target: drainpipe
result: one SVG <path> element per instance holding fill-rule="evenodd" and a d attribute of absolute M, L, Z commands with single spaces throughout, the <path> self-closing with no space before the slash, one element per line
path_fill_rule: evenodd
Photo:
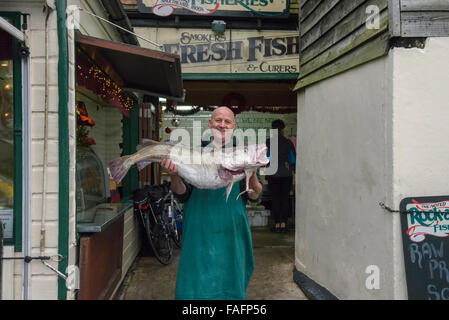
<path fill-rule="evenodd" d="M 22 217 L 23 221 L 22 228 L 22 251 L 24 256 L 31 256 L 31 189 L 30 185 L 31 177 L 31 165 L 30 161 L 31 147 L 31 118 L 30 95 L 31 90 L 30 71 L 30 55 L 26 43 L 22 48 L 21 52 L 22 56 L 22 171 Z M 25 301 L 29 299 L 30 267 L 30 263 L 23 263 L 23 284 L 22 297 Z M 28 15 L 24 15 L 22 24 L 26 36 L 28 33 Z"/>

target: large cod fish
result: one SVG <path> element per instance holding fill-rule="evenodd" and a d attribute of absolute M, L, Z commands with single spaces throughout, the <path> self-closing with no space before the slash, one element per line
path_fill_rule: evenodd
<path fill-rule="evenodd" d="M 255 170 L 259 167 L 265 166 L 270 162 L 266 155 L 267 149 L 266 144 L 251 145 L 243 147 L 236 147 L 219 149 L 215 149 L 210 147 L 200 148 L 193 148 L 180 144 L 167 143 L 144 139 L 142 143 L 137 148 L 137 152 L 131 155 L 125 156 L 112 160 L 109 164 L 110 171 L 115 182 L 119 183 L 127 173 L 132 165 L 136 164 L 140 171 L 152 162 L 159 162 L 164 158 L 172 160 L 178 167 L 178 175 L 191 185 L 201 189 L 216 189 L 227 187 L 226 194 L 226 201 L 231 191 L 233 184 L 245 178 L 246 180 L 246 190 L 237 197 L 246 192 L 253 192 L 249 187 L 249 179 Z"/>

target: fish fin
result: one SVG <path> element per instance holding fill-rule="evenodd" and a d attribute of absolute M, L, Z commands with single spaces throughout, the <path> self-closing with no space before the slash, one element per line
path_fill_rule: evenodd
<path fill-rule="evenodd" d="M 226 192 L 226 201 L 227 201 L 232 189 L 234 183 L 232 182 L 230 182 L 227 187 Z"/>
<path fill-rule="evenodd" d="M 246 187 L 244 191 L 240 193 L 239 194 L 236 199 L 237 201 L 239 197 L 247 192 L 249 193 L 253 193 L 255 191 L 249 188 L 249 180 L 251 176 L 253 171 L 251 170 L 244 170 L 245 178 Z"/>
<path fill-rule="evenodd" d="M 138 168 L 139 172 L 140 171 L 146 167 L 147 166 L 151 164 L 151 161 L 139 161 L 141 162 L 137 162 L 136 164 Z"/>
<path fill-rule="evenodd" d="M 145 147 L 152 145 L 156 145 L 161 143 L 160 142 L 153 140 L 144 138 L 139 145 L 136 146 L 136 150 L 138 151 Z"/>
<path fill-rule="evenodd" d="M 125 156 L 117 158 L 113 160 L 109 163 L 109 167 L 111 174 L 113 178 L 116 183 L 120 183 L 129 170 L 133 163 L 129 164 L 127 160 L 132 156 L 127 155 L 129 156 Z"/>
<path fill-rule="evenodd" d="M 163 143 L 169 145 L 175 146 L 176 145 L 181 145 L 181 143 L 177 141 L 165 140 L 164 139 Z"/>
<path fill-rule="evenodd" d="M 238 200 L 238 198 L 242 195 L 246 193 L 251 193 L 255 192 L 255 191 L 251 189 L 247 189 L 242 192 L 237 196 L 236 200 Z"/>

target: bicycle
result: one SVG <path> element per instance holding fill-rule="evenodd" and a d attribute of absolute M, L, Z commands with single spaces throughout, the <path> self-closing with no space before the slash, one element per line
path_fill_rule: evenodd
<path fill-rule="evenodd" d="M 166 265 L 171 262 L 173 254 L 173 243 L 180 248 L 182 240 L 182 211 L 171 190 L 168 182 L 164 182 L 162 185 L 146 186 L 142 189 L 135 190 L 133 194 L 135 212 L 139 214 L 149 242 L 155 256 L 160 263 Z"/>

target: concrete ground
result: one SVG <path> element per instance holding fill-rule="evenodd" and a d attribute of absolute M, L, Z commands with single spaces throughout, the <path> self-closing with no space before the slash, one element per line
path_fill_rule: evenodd
<path fill-rule="evenodd" d="M 248 287 L 247 300 L 307 300 L 305 295 L 293 280 L 294 258 L 294 248 L 295 232 L 291 229 L 285 234 L 271 233 L 268 226 L 264 227 L 252 228 L 253 249 L 255 260 L 255 269 Z M 174 299 L 176 277 L 180 254 L 180 249 L 175 249 L 173 260 L 170 265 L 164 266 L 151 256 L 143 249 L 131 268 L 116 295 L 114 299 L 125 300 L 170 300 Z"/>

